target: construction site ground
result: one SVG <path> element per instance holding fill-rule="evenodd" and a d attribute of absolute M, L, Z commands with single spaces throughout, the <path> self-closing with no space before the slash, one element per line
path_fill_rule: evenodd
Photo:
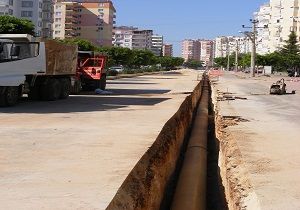
<path fill-rule="evenodd" d="M 198 72 L 191 70 L 183 70 L 173 72 L 108 81 L 107 87 L 112 95 L 96 95 L 92 92 L 80 95 L 72 96 L 66 100 L 47 102 L 32 102 L 24 98 L 18 106 L 0 109 L 0 183 L 1 187 L 0 194 L 1 209 L 11 210 L 20 209 L 73 209 L 105 209 L 133 167 L 154 141 L 165 123 L 178 109 L 185 97 L 193 90 L 197 83 Z"/>
<path fill-rule="evenodd" d="M 230 200 L 232 209 L 263 209 L 265 210 L 300 209 L 300 186 L 298 183 L 300 171 L 300 148 L 299 144 L 300 136 L 300 78 L 291 78 L 285 77 L 287 86 L 287 91 L 289 94 L 292 90 L 296 90 L 296 94 L 279 95 L 269 95 L 269 88 L 272 83 L 280 79 L 282 76 L 259 76 L 252 78 L 249 74 L 237 73 L 225 73 L 214 84 L 215 104 L 217 104 L 216 110 L 220 119 L 218 122 L 218 136 L 223 157 L 220 158 L 223 165 L 223 181 L 225 188 L 231 188 L 227 193 L 227 197 Z"/>

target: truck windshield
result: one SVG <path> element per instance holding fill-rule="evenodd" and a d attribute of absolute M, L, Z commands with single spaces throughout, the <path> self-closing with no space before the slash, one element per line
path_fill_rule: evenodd
<path fill-rule="evenodd" d="M 10 50 L 12 46 L 12 43 L 0 43 L 0 62 L 4 62 L 10 60 Z"/>
<path fill-rule="evenodd" d="M 35 57 L 39 55 L 39 43 L 33 43 L 23 42 L 25 43 L 20 42 L 12 43 L 14 42 L 9 42 L 7 43 L 4 42 L 0 43 L 0 62 L 8 62 L 16 60 L 20 60 L 30 58 Z"/>

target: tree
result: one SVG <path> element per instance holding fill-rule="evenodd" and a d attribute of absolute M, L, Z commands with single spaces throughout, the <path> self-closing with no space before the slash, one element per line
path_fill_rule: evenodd
<path fill-rule="evenodd" d="M 7 16 L 0 16 L 0 34 L 26 34 L 35 35 L 34 28 L 34 24 L 29 20 L 25 19 L 21 19 L 11 16 Z"/>
<path fill-rule="evenodd" d="M 78 38 L 70 38 L 72 39 L 67 39 L 61 40 L 59 41 L 69 44 L 73 44 L 78 45 L 78 50 L 83 51 L 93 51 L 97 48 L 89 41 L 84 39 Z"/>
<path fill-rule="evenodd" d="M 190 59 L 188 60 L 184 63 L 184 67 L 185 66 L 189 68 L 192 68 L 196 69 L 202 67 L 203 67 L 203 62 L 201 61 Z"/>
<path fill-rule="evenodd" d="M 180 66 L 184 63 L 184 59 L 183 58 L 175 57 L 163 56 L 165 57 L 159 57 L 158 59 L 158 63 L 161 64 L 162 67 L 166 69 L 172 69 L 176 67 L 176 66 Z"/>
<path fill-rule="evenodd" d="M 157 60 L 156 57 L 151 51 L 147 50 L 132 50 L 133 55 L 131 63 L 130 67 L 131 66 L 137 67 L 151 65 L 155 64 Z"/>
<path fill-rule="evenodd" d="M 214 65 L 217 67 L 226 67 L 227 65 L 227 58 L 225 57 L 218 57 L 214 59 Z"/>
<path fill-rule="evenodd" d="M 289 36 L 289 39 L 285 41 L 286 44 L 281 48 L 280 52 L 283 54 L 290 54 L 295 55 L 299 54 L 299 46 L 297 44 L 297 36 L 295 32 L 293 31 L 292 31 Z"/>

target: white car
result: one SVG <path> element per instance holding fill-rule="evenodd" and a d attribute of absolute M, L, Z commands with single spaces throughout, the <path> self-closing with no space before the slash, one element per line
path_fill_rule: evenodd
<path fill-rule="evenodd" d="M 114 67 L 110 67 L 109 70 L 114 70 L 118 72 L 124 71 L 124 67 L 122 66 L 116 66 Z"/>

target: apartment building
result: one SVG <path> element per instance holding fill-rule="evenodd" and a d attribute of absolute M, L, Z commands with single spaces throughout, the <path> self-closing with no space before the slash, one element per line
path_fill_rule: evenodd
<path fill-rule="evenodd" d="M 151 40 L 152 44 L 151 51 L 157 56 L 162 56 L 163 40 L 163 36 L 159 35 L 152 35 Z"/>
<path fill-rule="evenodd" d="M 53 19 L 53 1 L 49 0 L 0 0 L 0 15 L 12 15 L 19 18 L 24 18 L 29 20 L 33 22 L 35 26 L 35 30 L 36 36 L 47 38 L 50 37 L 50 39 L 52 34 L 50 25 L 51 26 Z"/>
<path fill-rule="evenodd" d="M 270 4 L 265 4 L 261 6 L 258 12 L 254 13 L 254 19 L 258 21 L 257 28 L 257 45 L 256 50 L 258 54 L 264 55 L 271 52 L 270 45 L 270 32 L 268 26 L 270 25 L 271 19 L 271 9 Z"/>
<path fill-rule="evenodd" d="M 246 37 L 238 36 L 220 36 L 222 37 L 217 37 L 215 41 L 214 52 L 214 57 L 225 57 L 229 54 L 227 53 L 231 54 L 235 53 L 237 51 L 242 54 L 249 53 L 251 52 L 252 48 L 252 43 L 250 39 Z"/>
<path fill-rule="evenodd" d="M 43 0 L 42 11 L 42 35 L 40 36 L 47 38 L 52 38 L 53 33 L 52 28 L 53 21 L 54 9 L 54 1 L 52 0 Z"/>
<path fill-rule="evenodd" d="M 200 60 L 203 61 L 203 65 L 206 66 L 212 66 L 214 51 L 214 42 L 211 40 L 199 40 L 201 48 L 200 53 Z"/>
<path fill-rule="evenodd" d="M 133 31 L 136 30 L 138 30 L 139 29 L 135 27 L 121 26 L 119 27 L 115 27 L 113 30 L 113 45 L 115 46 L 122 47 L 126 48 L 133 49 L 132 44 Z"/>
<path fill-rule="evenodd" d="M 115 20 L 116 16 L 115 15 L 116 11 L 113 4 L 110 0 L 87 0 L 83 1 L 77 0 L 69 1 L 57 0 L 54 7 L 54 13 L 53 36 L 55 38 L 63 39 L 66 38 L 79 38 L 86 39 L 98 46 L 112 46 L 113 26 L 114 28 Z"/>
<path fill-rule="evenodd" d="M 146 49 L 151 50 L 152 48 L 152 41 L 153 31 L 151 30 L 141 30 L 135 27 L 121 26 L 119 27 L 115 27 L 113 30 L 113 45 L 116 46 L 123 47 L 131 49 Z"/>
<path fill-rule="evenodd" d="M 298 37 L 300 36 L 300 25 L 299 0 L 270 0 L 270 2 L 261 6 L 258 11 L 254 13 L 254 19 L 258 20 L 257 39 L 257 52 L 260 54 L 264 54 L 276 51 L 280 49 L 285 44 L 285 40 L 287 40 L 289 35 L 291 31 L 295 31 Z M 263 28 L 266 24 L 269 28 Z"/>
<path fill-rule="evenodd" d="M 162 52 L 163 56 L 167 56 L 172 57 L 173 55 L 173 45 L 171 44 L 164 44 L 162 50 Z"/>
<path fill-rule="evenodd" d="M 182 58 L 186 59 L 185 60 L 185 61 L 190 60 L 195 60 L 200 61 L 201 44 L 199 40 L 198 40 L 187 39 L 182 42 Z"/>
<path fill-rule="evenodd" d="M 271 52 L 275 51 L 279 49 L 284 45 L 284 41 L 287 40 L 289 35 L 291 31 L 295 31 L 299 37 L 300 22 L 299 21 L 299 4 L 298 0 L 288 0 L 290 1 L 282 0 L 270 0 L 271 18 L 270 25 L 269 23 L 270 41 L 270 50 Z"/>
<path fill-rule="evenodd" d="M 14 1 L 12 0 L 0 0 L 0 15 L 13 15 L 14 9 Z"/>

